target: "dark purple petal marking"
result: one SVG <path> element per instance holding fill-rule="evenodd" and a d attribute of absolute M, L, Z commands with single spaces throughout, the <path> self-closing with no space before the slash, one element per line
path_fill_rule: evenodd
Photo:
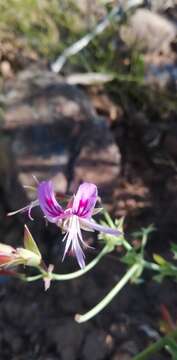
<path fill-rule="evenodd" d="M 82 183 L 84 184 L 80 185 L 78 190 L 74 198 L 72 209 L 73 214 L 77 215 L 78 217 L 89 218 L 91 217 L 93 209 L 94 209 L 97 199 L 98 194 L 97 187 L 95 184 L 89 183 Z"/>
<path fill-rule="evenodd" d="M 43 212 L 47 219 L 51 222 L 55 222 L 60 219 L 64 217 L 65 217 L 63 208 L 60 206 L 56 200 L 54 192 L 53 187 L 52 181 L 44 181 L 40 183 L 37 190 L 38 194 L 38 196 L 39 204 Z"/>

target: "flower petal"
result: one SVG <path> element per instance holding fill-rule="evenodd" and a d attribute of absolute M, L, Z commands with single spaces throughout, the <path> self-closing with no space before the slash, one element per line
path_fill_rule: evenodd
<path fill-rule="evenodd" d="M 44 214 L 49 221 L 54 223 L 58 221 L 61 218 L 65 217 L 63 208 L 60 206 L 56 200 L 54 192 L 53 187 L 52 181 L 44 181 L 40 183 L 37 190 L 38 194 L 38 196 L 39 204 Z"/>
<path fill-rule="evenodd" d="M 80 268 L 84 268 L 85 266 L 85 255 L 80 245 L 78 240 L 74 242 L 73 243 L 72 249 L 76 256 L 78 263 L 80 267 Z"/>
<path fill-rule="evenodd" d="M 13 262 L 14 258 L 13 256 L 8 255 L 1 253 L 0 256 L 0 267 L 3 266 L 8 265 Z"/>
<path fill-rule="evenodd" d="M 50 287 L 52 279 L 52 273 L 54 269 L 54 265 L 53 264 L 49 264 L 49 266 L 47 270 L 47 275 L 43 278 L 44 282 L 44 288 L 46 292 Z"/>
<path fill-rule="evenodd" d="M 72 209 L 73 213 L 74 214 L 80 217 L 86 218 L 90 218 L 91 216 L 96 203 L 98 194 L 97 187 L 95 184 L 85 182 L 79 186 L 79 188 L 74 198 Z"/>
<path fill-rule="evenodd" d="M 64 253 L 63 257 L 63 261 L 68 251 L 71 249 L 73 253 L 76 257 L 79 265 L 82 268 L 86 267 L 85 266 L 85 255 L 82 249 L 81 245 L 82 243 L 85 247 L 86 245 L 82 237 L 81 231 L 80 228 L 79 221 L 78 217 L 74 215 L 74 216 L 71 217 L 69 221 L 68 231 L 63 240 L 64 242 L 66 239 L 66 244 Z"/>
<path fill-rule="evenodd" d="M 88 228 L 96 230 L 96 231 L 106 233 L 114 236 L 118 236 L 122 235 L 122 232 L 117 229 L 110 228 L 105 226 L 103 226 L 97 223 L 92 219 L 91 220 L 85 219 L 80 219 L 80 221 L 81 225 L 86 226 Z"/>
<path fill-rule="evenodd" d="M 37 256 L 41 257 L 41 254 L 37 245 L 34 239 L 27 226 L 26 224 L 24 227 L 24 248 L 30 251 L 35 253 Z"/>

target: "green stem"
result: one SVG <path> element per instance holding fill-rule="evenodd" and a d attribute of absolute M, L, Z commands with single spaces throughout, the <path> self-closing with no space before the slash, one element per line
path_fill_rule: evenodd
<path fill-rule="evenodd" d="M 176 329 L 172 331 L 172 332 L 160 339 L 156 342 L 148 347 L 148 348 L 143 351 L 138 355 L 132 358 L 134 359 L 131 360 L 145 360 L 149 359 L 152 354 L 156 353 L 162 349 L 166 344 L 169 340 L 170 338 L 175 339 L 177 339 L 177 329 Z"/>
<path fill-rule="evenodd" d="M 35 281 L 44 277 L 43 276 L 42 274 L 38 274 L 38 275 L 28 277 L 24 277 L 24 279 L 23 280 L 27 282 L 30 282 Z"/>
<path fill-rule="evenodd" d="M 75 320 L 79 323 L 85 322 L 92 318 L 96 315 L 108 305 L 118 293 L 126 284 L 137 271 L 139 266 L 139 264 L 134 264 L 127 272 L 123 277 L 108 294 L 93 308 L 89 311 L 83 315 L 77 314 L 76 313 Z"/>
<path fill-rule="evenodd" d="M 101 252 L 87 265 L 84 268 L 74 272 L 66 274 L 61 274 L 51 273 L 51 280 L 62 281 L 74 279 L 83 275 L 92 269 L 92 268 L 96 266 L 103 256 L 105 256 L 109 251 L 109 249 L 107 245 L 105 245 Z M 44 272 L 41 274 L 29 277 L 24 278 L 25 281 L 30 282 L 37 280 L 44 277 L 48 275 L 48 274 Z M 40 269 L 39 269 L 40 271 L 42 270 Z"/>
<path fill-rule="evenodd" d="M 97 257 L 92 260 L 89 264 L 84 267 L 84 268 L 74 272 L 66 274 L 57 274 L 53 273 L 51 274 L 52 280 L 70 280 L 79 277 L 83 275 L 89 271 L 94 267 L 96 266 L 103 256 L 105 256 L 108 252 L 108 247 L 109 246 L 105 245 L 101 252 L 97 255 Z"/>
<path fill-rule="evenodd" d="M 160 266 L 158 264 L 144 260 L 143 263 L 144 267 L 151 270 L 156 271 L 160 271 Z"/>
<path fill-rule="evenodd" d="M 122 245 L 124 246 L 127 251 L 131 251 L 132 250 L 132 246 L 124 239 L 122 241 Z"/>

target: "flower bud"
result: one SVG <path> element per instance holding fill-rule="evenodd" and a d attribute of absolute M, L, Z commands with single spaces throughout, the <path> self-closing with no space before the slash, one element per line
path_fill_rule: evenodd
<path fill-rule="evenodd" d="M 8 245 L 1 243 L 0 244 L 0 267 L 2 267 L 7 266 L 15 261 L 16 261 L 16 249 L 15 249 L 12 247 Z"/>
<path fill-rule="evenodd" d="M 29 266 L 38 267 L 41 263 L 42 258 L 39 250 L 37 245 L 34 240 L 29 230 L 25 224 L 24 239 L 24 248 L 18 248 L 16 249 L 9 245 L 4 244 L 0 243 L 0 269 L 12 266 L 23 265 Z"/>
<path fill-rule="evenodd" d="M 29 266 L 36 267 L 40 265 L 41 261 L 41 256 L 27 249 L 21 248 L 17 248 L 17 254 L 19 257 L 20 263 L 24 265 Z"/>

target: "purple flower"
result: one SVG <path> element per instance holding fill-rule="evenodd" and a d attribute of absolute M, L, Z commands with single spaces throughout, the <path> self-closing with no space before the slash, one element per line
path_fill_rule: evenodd
<path fill-rule="evenodd" d="M 69 202 L 65 211 L 58 203 L 55 197 L 53 187 L 51 181 L 39 183 L 38 190 L 38 198 L 39 204 L 46 218 L 51 222 L 55 223 L 63 229 L 66 233 L 63 239 L 66 243 L 63 260 L 70 249 L 74 253 L 81 268 L 85 267 L 85 255 L 83 249 L 89 246 L 84 242 L 82 235 L 81 229 L 88 231 L 93 231 L 95 230 L 116 236 L 120 236 L 121 232 L 117 230 L 102 226 L 98 224 L 93 220 L 92 216 L 97 213 L 101 209 L 95 209 L 98 193 L 96 185 L 89 183 L 84 183 L 80 185 L 78 191 L 74 196 L 71 202 Z"/>
<path fill-rule="evenodd" d="M 92 216 L 98 213 L 101 209 L 95 207 L 97 201 L 98 193 L 96 185 L 89 183 L 84 183 L 80 185 L 77 192 L 69 202 L 65 210 L 57 201 L 54 192 L 52 181 L 44 181 L 37 184 L 37 200 L 33 201 L 28 205 L 23 208 L 8 214 L 9 215 L 13 215 L 19 212 L 23 213 L 27 211 L 30 219 L 32 220 L 31 211 L 35 206 L 39 206 L 43 212 L 46 219 L 50 222 L 54 223 L 61 228 L 66 233 L 63 239 L 66 243 L 63 260 L 70 249 L 74 253 L 81 268 L 85 267 L 85 255 L 83 249 L 89 246 L 83 241 L 83 239 L 81 230 L 90 231 L 94 231 L 94 230 L 116 236 L 118 236 L 122 233 L 118 230 L 103 226 L 96 223 Z"/>

